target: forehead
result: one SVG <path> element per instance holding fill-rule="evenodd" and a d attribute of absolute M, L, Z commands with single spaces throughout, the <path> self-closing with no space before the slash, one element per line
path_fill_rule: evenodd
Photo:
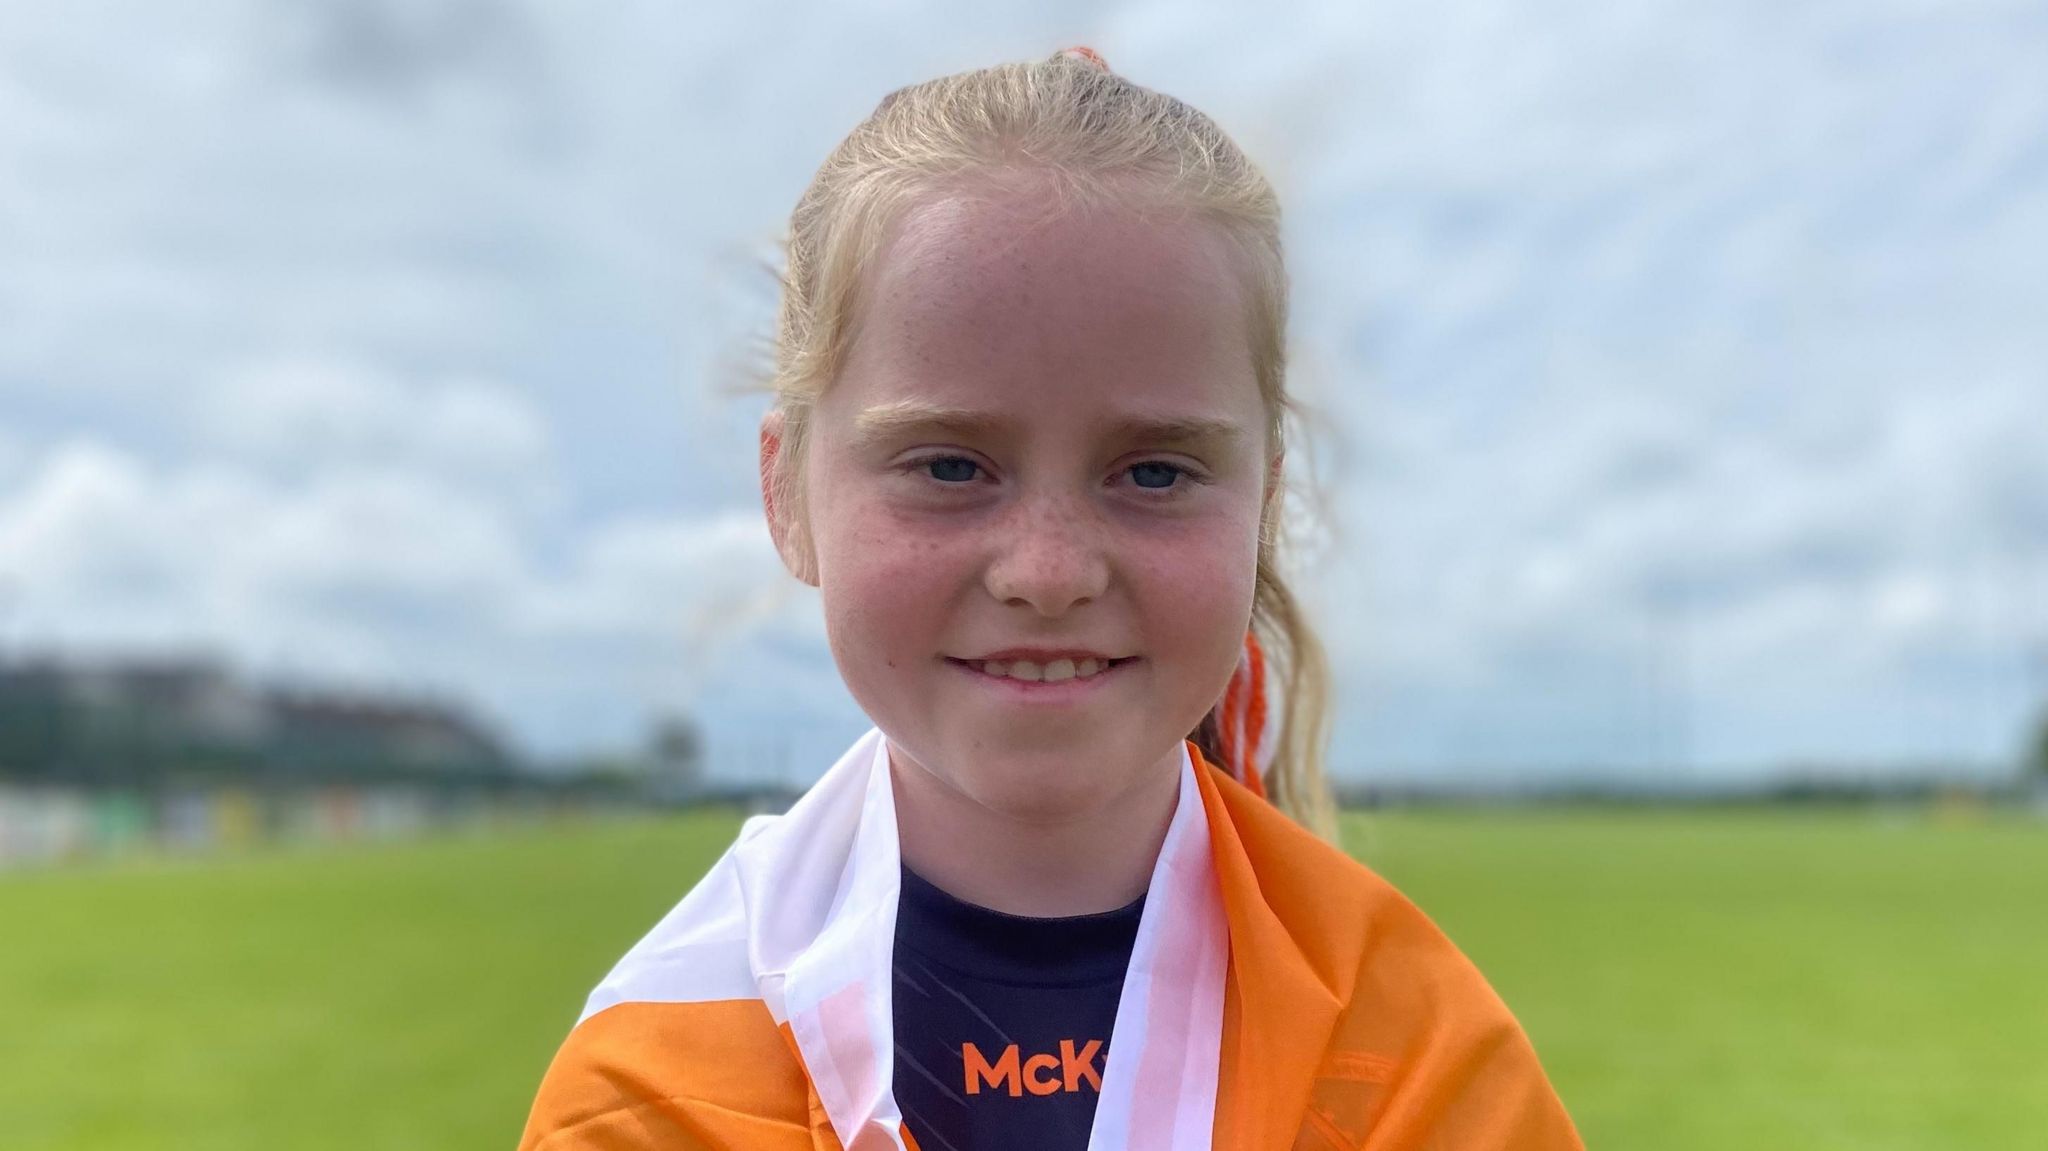
<path fill-rule="evenodd" d="M 1213 401 L 1221 389 L 1256 391 L 1248 337 L 1244 278 L 1230 243 L 1219 228 L 1183 213 L 1143 212 L 1117 205 L 1060 205 L 1050 186 L 937 194 L 903 212 L 866 277 L 854 345 L 843 378 L 862 389 L 972 392 L 979 397 L 942 396 L 948 400 L 1043 394 L 1045 389 L 1116 394 L 1156 401 L 1183 395 Z"/>

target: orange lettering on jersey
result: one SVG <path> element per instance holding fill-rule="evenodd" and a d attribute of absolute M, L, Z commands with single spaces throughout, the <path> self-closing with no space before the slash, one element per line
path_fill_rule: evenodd
<path fill-rule="evenodd" d="M 966 1092 L 970 1095 L 978 1095 L 984 1084 L 990 1087 L 1006 1086 L 1008 1094 L 1014 1097 L 1021 1096 L 1022 1090 L 1019 1066 L 1019 1051 L 1016 1044 L 1007 1045 L 993 1066 L 971 1041 L 962 1047 Z"/>
<path fill-rule="evenodd" d="M 1051 1054 L 1039 1054 L 1031 1057 L 1023 1062 L 1023 1075 L 1025 1087 L 1034 1095 L 1042 1096 L 1061 1090 L 1061 1081 L 1057 1078 L 1039 1078 L 1037 1071 L 1049 1071 L 1059 1066 L 1060 1060 Z"/>
<path fill-rule="evenodd" d="M 1017 1044 L 1007 1045 L 993 1064 L 973 1042 L 964 1043 L 961 1050 L 966 1093 L 978 1096 L 984 1087 L 1004 1089 L 1013 1097 L 1020 1097 L 1026 1089 L 1034 1096 L 1044 1096 L 1060 1091 L 1075 1092 L 1084 1084 L 1099 1093 L 1102 1079 L 1094 1063 L 1105 1041 L 1096 1039 L 1079 1046 L 1072 1040 L 1060 1040 L 1058 1055 L 1044 1053 L 1023 1057 Z"/>
<path fill-rule="evenodd" d="M 1093 1065 L 1097 1053 L 1102 1045 L 1102 1040 L 1090 1040 L 1077 1053 L 1073 1040 L 1062 1040 L 1060 1044 L 1060 1059 L 1065 1091 L 1070 1092 L 1077 1091 L 1080 1083 L 1085 1080 L 1098 1093 L 1101 1089 L 1100 1077 Z"/>

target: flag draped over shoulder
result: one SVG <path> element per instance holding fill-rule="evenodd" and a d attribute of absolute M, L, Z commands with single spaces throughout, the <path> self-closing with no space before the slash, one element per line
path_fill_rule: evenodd
<path fill-rule="evenodd" d="M 1211 1148 L 1480 1148 L 1579 1149 L 1579 1142 L 1520 1028 L 1469 962 L 1411 905 L 1372 873 L 1296 825 L 1187 746 L 1179 800 L 1153 873 L 1114 1024 L 1090 1144 L 1090 1151 L 1200 1151 Z M 784 816 L 752 818 L 713 869 L 599 984 L 542 1082 L 521 1151 L 646 1148 L 880 1151 L 917 1148 L 893 1100 L 892 956 L 900 867 L 886 740 L 871 730 Z"/>

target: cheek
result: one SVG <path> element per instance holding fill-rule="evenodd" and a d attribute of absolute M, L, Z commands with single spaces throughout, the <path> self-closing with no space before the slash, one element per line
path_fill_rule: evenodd
<path fill-rule="evenodd" d="M 957 600 L 970 562 L 957 545 L 908 528 L 878 506 L 855 499 L 841 499 L 830 505 L 830 519 L 816 535 L 822 600 L 834 649 L 851 675 L 854 665 L 871 669 L 901 666 L 905 659 L 930 657 L 933 636 L 944 621 L 944 608 Z"/>
<path fill-rule="evenodd" d="M 1228 676 L 1248 626 L 1255 588 L 1256 520 L 1240 524 L 1233 520 L 1178 541 L 1159 541 L 1160 545 L 1143 549 L 1133 557 L 1130 570 L 1150 639 L 1162 648 L 1179 654 L 1192 674 Z"/>

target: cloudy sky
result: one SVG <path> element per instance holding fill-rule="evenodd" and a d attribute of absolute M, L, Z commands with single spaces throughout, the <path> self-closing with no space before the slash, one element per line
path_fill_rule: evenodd
<path fill-rule="evenodd" d="M 781 574 L 759 522 L 750 454 L 759 398 L 733 394 L 774 305 L 763 261 L 816 163 L 890 89 L 935 75 L 1090 42 L 1121 72 L 1209 110 L 1267 167 L 1286 200 L 1298 296 L 1297 387 L 1323 414 L 1314 457 L 1325 509 L 1303 572 L 1339 667 L 1336 765 L 1355 778 L 1751 777 L 1814 762 L 1877 770 L 2008 760 L 2048 687 L 2048 46 L 2048 2 L 1907 1 L 1249 5 L 1031 3 L 963 24 L 957 5 L 876 1 L 818 6 L 295 0 L 12 4 L 0 26 L 0 650 L 215 653 L 252 673 L 458 697 L 540 756 L 630 745 L 660 711 L 702 716 L 725 775 L 812 775 L 861 723 L 831 669 L 815 599 Z"/>

